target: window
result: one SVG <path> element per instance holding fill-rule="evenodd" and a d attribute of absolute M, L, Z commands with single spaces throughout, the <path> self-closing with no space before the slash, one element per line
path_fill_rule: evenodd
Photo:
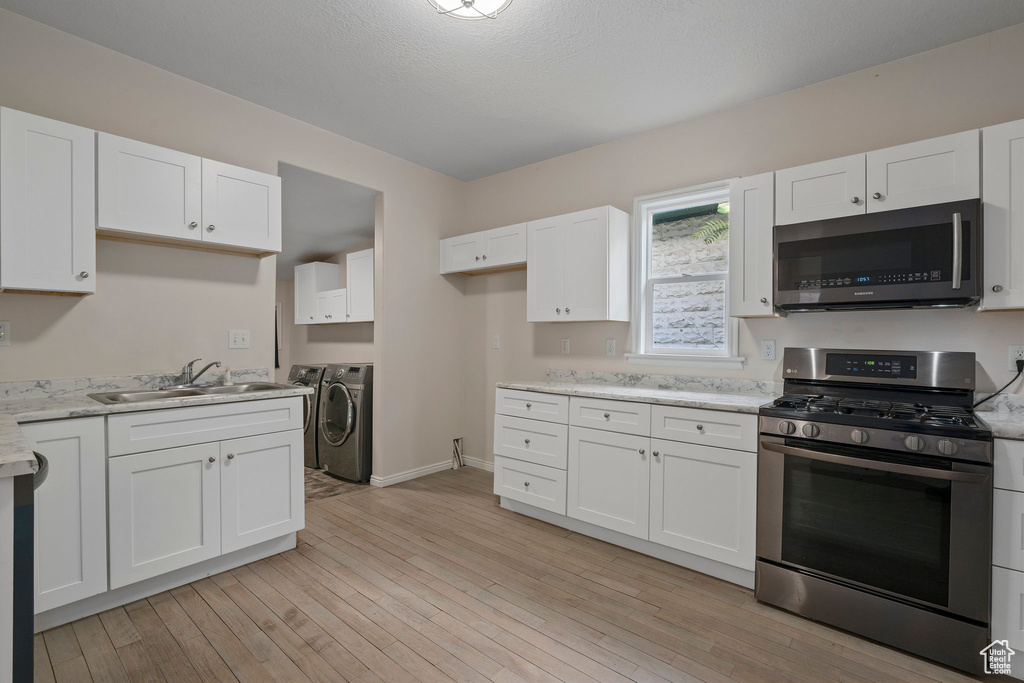
<path fill-rule="evenodd" d="M 735 358 L 736 324 L 728 316 L 727 278 L 728 274 L 729 190 L 728 181 L 636 198 L 634 216 L 636 223 L 635 265 L 637 298 L 635 311 L 634 346 L 638 353 L 629 355 L 630 362 L 681 364 L 740 364 L 742 359 Z"/>

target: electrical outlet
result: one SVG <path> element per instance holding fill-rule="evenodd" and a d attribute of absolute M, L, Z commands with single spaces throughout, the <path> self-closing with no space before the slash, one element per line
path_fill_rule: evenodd
<path fill-rule="evenodd" d="M 570 354 L 570 339 L 561 339 L 561 354 Z"/>
<path fill-rule="evenodd" d="M 1009 346 L 1009 370 L 1013 372 L 1017 372 L 1016 361 L 1019 360 L 1024 360 L 1024 346 L 1016 345 L 1018 346 Z"/>
<path fill-rule="evenodd" d="M 0 346 L 10 346 L 10 321 L 0 321 Z"/>
<path fill-rule="evenodd" d="M 616 339 L 606 339 L 606 355 L 611 356 L 616 355 Z"/>
<path fill-rule="evenodd" d="M 494 349 L 499 349 L 500 347 L 500 335 L 495 335 L 493 336 L 492 347 Z"/>
<path fill-rule="evenodd" d="M 773 361 L 776 360 L 776 340 L 766 340 L 764 339 L 760 341 L 761 347 L 761 360 Z"/>
<path fill-rule="evenodd" d="M 249 349 L 249 330 L 230 330 L 229 335 L 229 349 Z"/>

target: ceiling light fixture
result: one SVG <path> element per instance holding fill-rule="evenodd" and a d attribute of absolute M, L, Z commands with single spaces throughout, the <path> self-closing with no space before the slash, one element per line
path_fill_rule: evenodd
<path fill-rule="evenodd" d="M 494 19 L 511 4 L 512 0 L 427 0 L 437 10 L 438 14 L 463 19 Z"/>

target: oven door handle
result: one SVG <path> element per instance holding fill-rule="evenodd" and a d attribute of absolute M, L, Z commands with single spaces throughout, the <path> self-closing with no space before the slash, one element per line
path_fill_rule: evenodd
<path fill-rule="evenodd" d="M 761 447 L 770 451 L 815 460 L 893 473 L 904 474 L 951 481 L 982 484 L 988 481 L 991 476 L 987 473 L 966 473 L 876 461 L 872 460 L 820 452 L 768 442 L 761 440 Z"/>
<path fill-rule="evenodd" d="M 961 289 L 962 279 L 963 260 L 962 253 L 962 220 L 961 213 L 957 212 L 952 214 L 952 231 L 953 235 L 952 254 L 952 289 L 957 290 Z"/>

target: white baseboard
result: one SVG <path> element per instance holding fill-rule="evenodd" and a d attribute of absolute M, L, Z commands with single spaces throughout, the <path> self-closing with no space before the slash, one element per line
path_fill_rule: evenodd
<path fill-rule="evenodd" d="M 410 470 L 386 477 L 380 477 L 375 475 L 371 475 L 370 484 L 379 487 L 385 487 L 402 482 L 410 480 L 452 468 L 452 459 L 447 459 L 441 462 Z"/>
<path fill-rule="evenodd" d="M 488 461 L 478 458 L 463 455 L 463 462 L 465 466 L 477 468 L 492 472 L 494 471 L 494 465 L 493 461 Z"/>
<path fill-rule="evenodd" d="M 261 559 L 287 551 L 296 547 L 296 533 L 286 535 L 158 576 L 112 590 L 37 614 L 34 618 L 34 629 L 36 633 L 142 599 Z"/>

